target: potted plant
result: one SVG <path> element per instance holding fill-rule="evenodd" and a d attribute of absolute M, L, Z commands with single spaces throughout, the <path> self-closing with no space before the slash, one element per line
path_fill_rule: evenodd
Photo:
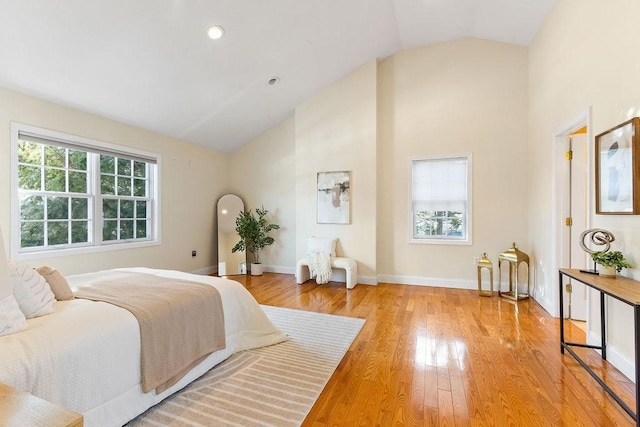
<path fill-rule="evenodd" d="M 631 266 L 620 251 L 601 251 L 590 254 L 594 262 L 602 266 L 598 273 L 602 276 L 609 276 L 616 277 L 616 272 L 619 273 L 624 268 L 631 268 Z"/>
<path fill-rule="evenodd" d="M 251 263 L 251 275 L 261 275 L 263 270 L 260 260 L 260 251 L 275 242 L 274 238 L 268 235 L 269 231 L 280 229 L 279 224 L 269 223 L 265 217 L 269 211 L 263 208 L 255 208 L 255 215 L 251 210 L 241 212 L 236 219 L 236 231 L 241 240 L 232 248 L 232 253 L 245 250 L 254 254 L 254 262 Z"/>

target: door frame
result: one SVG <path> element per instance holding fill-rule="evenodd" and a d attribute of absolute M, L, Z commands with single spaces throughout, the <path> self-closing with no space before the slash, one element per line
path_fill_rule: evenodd
<path fill-rule="evenodd" d="M 590 106 L 578 115 L 560 127 L 552 136 L 552 166 L 553 170 L 552 189 L 553 198 L 552 209 L 552 231 L 553 273 L 568 265 L 569 259 L 569 243 L 566 234 L 562 232 L 565 226 L 564 221 L 568 214 L 568 210 L 565 201 L 568 189 L 569 171 L 568 163 L 564 158 L 565 152 L 568 151 L 570 134 L 583 127 L 587 126 L 587 165 L 588 169 L 587 180 L 588 191 L 587 196 L 587 228 L 591 227 L 593 217 L 592 208 L 592 196 L 594 189 L 594 183 L 592 177 L 593 165 L 591 111 Z M 558 305 L 559 301 L 559 288 L 557 283 L 552 286 L 554 299 L 554 316 L 558 317 L 559 313 Z M 587 299 L 587 320 L 590 314 L 589 293 Z M 555 279 L 557 274 L 552 275 Z"/>

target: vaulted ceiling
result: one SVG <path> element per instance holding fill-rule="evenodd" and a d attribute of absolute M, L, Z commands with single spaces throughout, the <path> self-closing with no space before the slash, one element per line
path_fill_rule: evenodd
<path fill-rule="evenodd" d="M 475 37 L 528 46 L 557 0 L 129 0 L 0 0 L 0 85 L 59 103 L 225 152 L 232 151 L 292 114 L 294 107 L 369 60 L 384 58 L 404 49 L 466 37 Z M 216 41 L 207 37 L 207 28 L 217 24 L 224 28 L 224 37 Z M 275 86 L 267 83 L 274 76 L 280 80 Z"/>

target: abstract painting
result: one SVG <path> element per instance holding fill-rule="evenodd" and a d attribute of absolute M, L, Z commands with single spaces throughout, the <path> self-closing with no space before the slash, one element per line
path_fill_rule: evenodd
<path fill-rule="evenodd" d="M 317 223 L 338 224 L 350 224 L 350 171 L 339 171 L 337 172 L 319 172 L 317 175 Z"/>
<path fill-rule="evenodd" d="M 640 164 L 638 159 L 640 146 L 640 118 L 635 117 L 595 137 L 596 149 L 596 214 L 640 214 Z"/>

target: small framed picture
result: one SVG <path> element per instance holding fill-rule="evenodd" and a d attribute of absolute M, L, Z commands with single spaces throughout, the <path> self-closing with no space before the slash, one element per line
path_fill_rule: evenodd
<path fill-rule="evenodd" d="M 596 214 L 623 214 L 632 215 L 640 213 L 640 166 L 638 162 L 639 152 L 640 118 L 636 117 L 600 134 L 595 137 L 596 209 Z"/>

